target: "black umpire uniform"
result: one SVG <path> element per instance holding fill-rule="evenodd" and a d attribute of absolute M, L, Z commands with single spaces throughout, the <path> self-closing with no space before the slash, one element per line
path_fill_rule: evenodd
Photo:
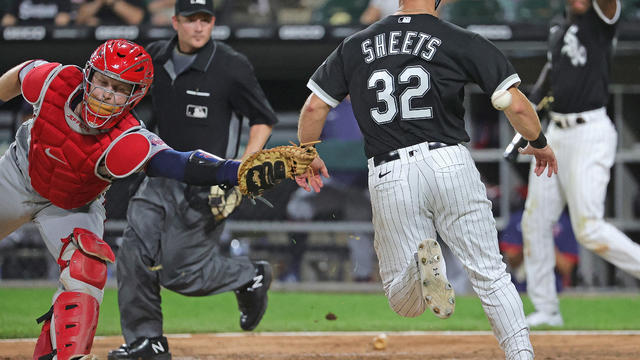
<path fill-rule="evenodd" d="M 208 190 L 189 187 L 177 181 L 157 178 L 146 178 L 130 202 L 127 215 L 128 225 L 124 233 L 124 240 L 118 254 L 117 268 L 119 308 L 123 335 L 128 345 L 140 338 L 157 339 L 162 335 L 161 286 L 184 295 L 195 296 L 211 295 L 236 289 L 251 281 L 255 273 L 254 263 L 245 258 L 228 258 L 218 254 L 217 243 L 222 227 L 215 224 L 210 210 L 205 201 Z M 259 124 L 274 125 L 278 120 L 258 83 L 248 59 L 225 44 L 211 40 L 197 52 L 194 61 L 182 71 L 177 71 L 172 55 L 177 45 L 177 36 L 171 40 L 151 43 L 147 49 L 153 59 L 155 74 L 152 90 L 153 112 L 152 124 L 157 124 L 160 136 L 176 150 L 184 151 L 200 149 L 225 158 L 236 158 L 239 145 L 242 116 L 247 117 L 250 125 Z M 232 117 L 235 112 L 241 117 Z"/>

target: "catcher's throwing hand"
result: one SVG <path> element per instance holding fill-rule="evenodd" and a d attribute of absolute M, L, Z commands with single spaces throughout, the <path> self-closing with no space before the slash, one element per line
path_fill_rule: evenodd
<path fill-rule="evenodd" d="M 315 192 L 319 192 L 323 185 L 322 177 L 329 178 L 330 176 L 323 160 L 318 156 L 310 163 L 309 167 L 310 171 L 308 171 L 304 174 L 296 177 L 295 179 L 297 184 L 305 190 L 309 192 L 312 188 Z"/>
<path fill-rule="evenodd" d="M 265 149 L 252 154 L 243 161 L 242 161 L 238 170 L 238 187 L 241 193 L 250 196 L 260 196 L 264 191 L 273 187 L 286 178 L 294 179 L 296 176 L 300 176 L 307 173 L 310 169 L 309 165 L 317 156 L 317 151 L 313 146 L 303 145 L 301 146 L 294 145 L 290 146 L 279 146 L 269 149 Z"/>
<path fill-rule="evenodd" d="M 556 158 L 554 153 L 550 146 L 548 145 L 543 148 L 539 149 L 535 148 L 529 144 L 524 148 L 520 148 L 519 152 L 524 155 L 532 155 L 536 158 L 536 163 L 534 171 L 537 176 L 539 176 L 543 173 L 545 168 L 547 168 L 547 176 L 550 177 L 558 172 L 558 167 Z"/>

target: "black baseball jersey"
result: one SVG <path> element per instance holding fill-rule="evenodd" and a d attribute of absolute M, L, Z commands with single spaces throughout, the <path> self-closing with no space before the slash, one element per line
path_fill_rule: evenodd
<path fill-rule="evenodd" d="M 181 73 L 176 74 L 173 61 L 171 56 L 178 40 L 175 36 L 171 41 L 158 41 L 148 45 L 147 50 L 152 57 L 155 71 L 154 80 L 151 92 L 153 104 L 153 117 L 152 126 L 157 123 L 159 136 L 173 148 L 180 151 L 201 149 L 225 158 L 236 158 L 239 144 L 242 117 L 249 118 L 249 125 L 260 124 L 272 125 L 277 122 L 277 118 L 256 78 L 252 66 L 246 57 L 223 43 L 211 40 L 199 50 L 193 63 Z M 234 113 L 239 114 L 240 118 L 231 116 Z"/>
<path fill-rule="evenodd" d="M 470 141 L 465 129 L 463 101 L 465 84 L 472 82 L 477 84 L 486 92 L 490 94 L 499 89 L 506 89 L 521 81 L 509 61 L 494 45 L 482 37 L 428 14 L 415 15 L 395 15 L 389 16 L 344 40 L 312 76 L 307 86 L 326 103 L 335 107 L 346 95 L 350 93 L 354 113 L 365 139 L 365 153 L 369 157 L 426 141 L 434 141 L 453 144 Z"/>
<path fill-rule="evenodd" d="M 550 59 L 552 66 L 550 76 L 551 87 L 554 98 L 552 105 L 553 111 L 561 113 L 576 113 L 595 109 L 605 106 L 608 100 L 608 88 L 612 47 L 613 40 L 615 36 L 621 5 L 617 5 L 617 15 L 612 19 L 608 19 L 600 10 L 596 1 L 594 0 L 591 7 L 585 14 L 559 19 L 551 23 L 549 38 Z"/>

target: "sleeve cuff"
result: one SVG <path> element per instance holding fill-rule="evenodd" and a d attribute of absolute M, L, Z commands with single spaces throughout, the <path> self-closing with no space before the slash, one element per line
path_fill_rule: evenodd
<path fill-rule="evenodd" d="M 518 75 L 519 74 L 512 74 L 500 83 L 496 89 L 495 88 L 494 92 L 500 90 L 507 90 L 512 86 L 521 82 L 521 80 Z"/>
<path fill-rule="evenodd" d="M 327 93 L 311 79 L 307 82 L 307 87 L 317 96 L 327 104 L 334 108 L 340 103 L 339 101 L 335 99 Z"/>

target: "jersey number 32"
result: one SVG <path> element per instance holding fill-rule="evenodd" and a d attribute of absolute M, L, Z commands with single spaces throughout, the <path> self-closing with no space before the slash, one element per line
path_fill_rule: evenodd
<path fill-rule="evenodd" d="M 406 88 L 399 97 L 400 105 L 401 120 L 411 120 L 428 119 L 433 117 L 432 107 L 411 107 L 411 99 L 422 97 L 430 90 L 430 74 L 422 66 L 416 65 L 407 67 L 398 75 L 398 84 L 409 84 L 412 78 L 417 78 L 417 85 Z M 379 107 L 370 108 L 370 113 L 374 121 L 379 124 L 385 124 L 393 121 L 398 112 L 398 100 L 393 94 L 396 87 L 394 76 L 387 69 L 381 69 L 373 72 L 368 80 L 368 89 L 377 89 L 379 83 L 382 83 L 382 88 L 377 91 L 377 101 L 385 103 L 386 111 L 381 112 Z"/>

